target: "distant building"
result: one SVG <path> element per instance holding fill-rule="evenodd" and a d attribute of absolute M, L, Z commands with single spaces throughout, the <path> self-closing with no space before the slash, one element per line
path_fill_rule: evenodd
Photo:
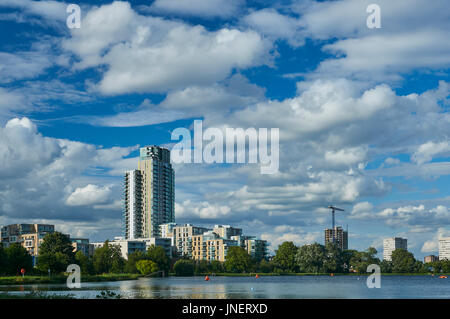
<path fill-rule="evenodd" d="M 188 257 L 195 260 L 219 261 L 224 262 L 226 259 L 227 252 L 229 247 L 234 246 L 238 246 L 238 242 L 235 240 L 221 238 L 213 231 L 208 231 L 203 234 L 191 236 L 188 241 Z"/>
<path fill-rule="evenodd" d="M 72 241 L 72 245 L 74 248 L 74 253 L 77 253 L 78 251 L 82 251 L 84 255 L 89 257 L 93 256 L 94 249 L 94 245 L 90 244 L 89 239 L 85 238 L 70 238 L 71 243 Z"/>
<path fill-rule="evenodd" d="M 438 256 L 433 255 L 429 255 L 429 256 L 424 257 L 424 263 L 429 263 L 434 262 L 439 260 Z"/>
<path fill-rule="evenodd" d="M 259 260 L 268 258 L 268 248 L 267 241 L 263 240 L 257 239 L 253 236 L 235 235 L 237 236 L 231 236 L 231 239 L 237 241 L 238 245 L 246 250 L 249 255 L 253 258 Z"/>
<path fill-rule="evenodd" d="M 267 241 L 265 240 L 257 239 L 253 238 L 251 239 L 247 239 L 245 242 L 245 248 L 250 256 L 255 259 L 258 260 L 267 259 L 268 250 L 267 246 Z"/>
<path fill-rule="evenodd" d="M 174 222 L 162 224 L 159 226 L 160 230 L 160 234 L 161 238 L 170 238 L 172 246 L 175 246 L 175 242 L 174 229 L 177 225 L 175 222 Z"/>
<path fill-rule="evenodd" d="M 334 243 L 342 250 L 347 250 L 348 248 L 348 232 L 343 230 L 343 228 L 339 226 L 335 226 L 334 232 L 332 228 L 325 229 L 325 245 L 328 243 L 332 243 L 333 241 L 333 236 L 334 238 Z"/>
<path fill-rule="evenodd" d="M 220 238 L 229 239 L 231 239 L 232 236 L 237 236 L 242 235 L 242 229 L 240 228 L 236 228 L 232 227 L 229 225 L 215 225 L 213 229 L 213 232 L 217 234 Z"/>
<path fill-rule="evenodd" d="M 125 175 L 124 200 L 125 238 L 128 239 L 161 237 L 159 225 L 167 223 L 171 223 L 175 221 L 175 190 L 174 186 L 175 180 L 174 171 L 170 162 L 170 150 L 157 146 L 140 147 L 140 155 L 138 165 L 138 170 L 127 171 Z"/>
<path fill-rule="evenodd" d="M 450 237 L 448 237 L 440 240 L 439 241 L 439 260 L 450 260 Z"/>
<path fill-rule="evenodd" d="M 405 238 L 393 237 L 395 238 L 387 238 L 383 240 L 383 260 L 391 261 L 392 259 L 392 252 L 397 249 L 402 249 L 407 250 L 407 239 Z"/>
<path fill-rule="evenodd" d="M 150 238 L 141 238 L 136 240 L 145 242 L 146 246 L 146 251 L 152 245 L 159 246 L 163 248 L 166 254 L 169 258 L 172 258 L 173 256 L 172 243 L 172 239 L 170 238 L 157 238 L 154 237 Z"/>
<path fill-rule="evenodd" d="M 195 235 L 199 235 L 205 233 L 210 229 L 203 227 L 196 226 L 189 224 L 183 225 L 178 225 L 173 228 L 174 243 L 178 256 L 188 256 L 188 239 Z"/>
<path fill-rule="evenodd" d="M 11 224 L 1 228 L 1 242 L 5 248 L 12 244 L 17 243 L 21 245 L 32 255 L 33 259 L 33 263 L 36 264 L 38 254 L 40 245 L 46 235 L 55 231 L 54 225 L 44 224 Z"/>
<path fill-rule="evenodd" d="M 124 191 L 125 195 L 124 206 L 125 211 L 124 215 L 125 219 L 125 238 L 129 239 L 133 239 L 143 237 L 143 219 L 142 196 L 142 176 L 140 170 L 133 170 L 125 172 L 125 187 Z"/>
<path fill-rule="evenodd" d="M 108 241 L 108 244 L 112 246 L 119 246 L 121 253 L 121 254 L 124 259 L 128 259 L 128 255 L 137 251 L 140 251 L 145 253 L 146 249 L 146 243 L 143 241 L 127 239 L 117 239 L 112 241 Z M 105 242 L 99 242 L 91 244 L 94 246 L 94 250 L 98 249 L 104 246 Z"/>
<path fill-rule="evenodd" d="M 121 251 L 122 258 L 128 259 L 128 255 L 137 251 L 146 252 L 148 248 L 152 245 L 159 246 L 163 248 L 167 256 L 170 258 L 172 257 L 171 240 L 170 238 L 146 238 L 130 239 L 126 239 L 117 237 L 113 240 L 108 242 L 111 246 L 119 246 Z M 104 246 L 104 242 L 91 243 L 95 250 Z"/>

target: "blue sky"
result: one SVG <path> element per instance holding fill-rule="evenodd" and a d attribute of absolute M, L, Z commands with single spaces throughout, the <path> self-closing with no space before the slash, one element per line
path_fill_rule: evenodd
<path fill-rule="evenodd" d="M 172 146 L 171 132 L 178 127 L 192 128 L 193 119 L 203 119 L 203 127 L 262 128 L 280 128 L 280 168 L 277 174 L 261 175 L 257 164 L 176 164 L 176 221 L 205 225 L 226 224 L 241 226 L 245 232 L 268 240 L 275 249 L 282 241 L 291 240 L 300 245 L 316 241 L 323 244 L 323 229 L 332 223 L 325 207 L 332 203 L 347 210 L 337 215 L 337 224 L 350 228 L 349 247 L 362 250 L 374 245 L 381 253 L 383 237 L 407 236 L 410 250 L 419 258 L 436 253 L 438 239 L 450 235 L 450 116 L 449 112 L 450 16 L 444 0 L 429 2 L 422 0 L 377 1 L 381 9 L 381 29 L 369 29 L 366 24 L 368 0 L 301 1 L 193 0 L 188 6 L 184 0 L 133 1 L 129 2 L 77 1 L 81 8 L 81 29 L 69 29 L 66 24 L 68 1 L 0 0 L 0 224 L 34 222 L 54 223 L 59 230 L 98 241 L 122 234 L 121 190 L 124 171 L 137 167 L 137 147 L 153 144 Z"/>

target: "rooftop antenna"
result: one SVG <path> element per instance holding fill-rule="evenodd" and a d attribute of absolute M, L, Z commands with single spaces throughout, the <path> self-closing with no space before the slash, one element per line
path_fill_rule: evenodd
<path fill-rule="evenodd" d="M 332 210 L 332 241 L 334 244 L 335 240 L 335 211 L 344 211 L 344 209 L 342 209 L 335 207 L 331 205 L 327 207 Z"/>

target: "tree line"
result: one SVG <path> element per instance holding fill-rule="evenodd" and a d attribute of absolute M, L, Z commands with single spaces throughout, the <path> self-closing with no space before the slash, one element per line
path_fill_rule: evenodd
<path fill-rule="evenodd" d="M 287 241 L 282 243 L 278 248 L 274 257 L 270 263 L 274 272 L 297 273 L 347 273 L 351 272 L 366 273 L 367 267 L 371 264 L 376 264 L 380 266 L 382 273 L 428 273 L 432 272 L 441 273 L 450 273 L 450 260 L 438 261 L 424 264 L 422 261 L 416 260 L 413 254 L 403 249 L 397 249 L 393 251 L 391 261 L 381 260 L 375 256 L 379 253 L 373 246 L 364 251 L 350 250 L 342 250 L 332 243 L 327 243 L 325 246 L 317 243 L 298 247 L 292 242 Z"/>
<path fill-rule="evenodd" d="M 152 245 L 145 252 L 137 251 L 128 255 L 128 259 L 123 258 L 119 246 L 113 245 L 106 241 L 103 246 L 95 250 L 93 256 L 87 256 L 81 251 L 73 252 L 73 247 L 69 238 L 61 233 L 55 232 L 45 236 L 39 250 L 39 258 L 34 269 L 31 255 L 19 244 L 13 244 L 4 249 L 0 244 L 0 274 L 7 275 L 20 275 L 20 269 L 25 269 L 27 274 L 59 274 L 64 272 L 69 264 L 78 264 L 83 275 L 116 274 L 168 275 L 172 273 L 179 276 L 187 276 L 208 274 L 233 273 L 345 273 L 353 272 L 366 273 L 367 265 L 374 264 L 379 265 L 383 273 L 450 273 L 450 260 L 438 261 L 426 264 L 415 259 L 413 253 L 400 249 L 395 250 L 392 254 L 392 261 L 381 261 L 376 257 L 377 251 L 373 246 L 364 251 L 350 250 L 341 251 L 335 244 L 329 242 L 326 246 L 316 243 L 310 245 L 296 246 L 293 242 L 287 241 L 279 245 L 274 257 L 270 260 L 262 259 L 258 260 L 251 257 L 244 248 L 236 246 L 229 246 L 225 262 L 200 260 L 196 261 L 184 258 L 169 258 L 162 247 Z"/>

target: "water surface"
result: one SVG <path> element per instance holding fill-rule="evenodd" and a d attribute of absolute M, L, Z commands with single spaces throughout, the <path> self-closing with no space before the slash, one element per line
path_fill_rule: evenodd
<path fill-rule="evenodd" d="M 257 279 L 253 277 L 212 277 L 210 281 L 205 281 L 203 277 L 142 278 L 137 280 L 108 282 L 82 283 L 80 289 L 68 289 L 65 284 L 46 284 L 30 285 L 0 286 L 0 291 L 8 291 L 12 293 L 23 293 L 33 291 L 43 291 L 54 294 L 72 294 L 78 298 L 95 298 L 103 291 L 107 290 L 126 298 L 187 298 L 191 299 L 210 298 L 229 299 L 227 298 L 250 299 L 256 298 L 309 299 L 321 298 L 330 299 L 340 298 L 345 299 L 400 298 L 443 298 L 450 299 L 450 279 L 440 279 L 436 276 L 381 276 L 381 289 L 369 289 L 366 284 L 367 276 L 337 276 L 333 277 L 325 276 L 262 276 Z"/>

